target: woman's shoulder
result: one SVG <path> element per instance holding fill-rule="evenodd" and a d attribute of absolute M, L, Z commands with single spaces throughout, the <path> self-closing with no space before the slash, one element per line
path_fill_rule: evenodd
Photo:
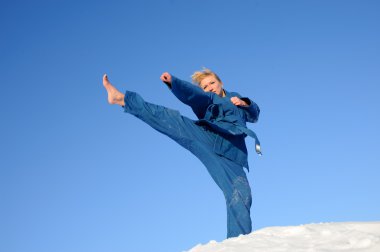
<path fill-rule="evenodd" d="M 237 92 L 231 91 L 232 92 L 225 90 L 224 91 L 226 95 L 226 97 L 232 98 L 230 97 L 236 97 L 234 96 L 241 98 L 239 97 L 243 97 Z"/>

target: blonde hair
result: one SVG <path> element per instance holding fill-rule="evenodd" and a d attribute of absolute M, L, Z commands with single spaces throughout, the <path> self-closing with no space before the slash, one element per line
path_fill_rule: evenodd
<path fill-rule="evenodd" d="M 220 83 L 221 81 L 218 75 L 209 69 L 204 67 L 203 68 L 201 71 L 198 71 L 194 72 L 192 76 L 191 75 L 192 81 L 192 82 L 197 84 L 200 85 L 201 81 L 205 78 L 209 76 L 214 76 Z"/>

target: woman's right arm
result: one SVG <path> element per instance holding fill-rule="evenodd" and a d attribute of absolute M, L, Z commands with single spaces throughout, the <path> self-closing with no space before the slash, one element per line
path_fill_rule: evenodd
<path fill-rule="evenodd" d="M 201 88 L 190 83 L 177 78 L 173 76 L 168 73 L 161 74 L 161 79 L 171 90 L 176 97 L 182 102 L 190 106 L 197 115 L 197 116 L 205 113 L 205 111 L 212 102 L 212 97 L 213 93 L 208 92 L 204 92 Z"/>

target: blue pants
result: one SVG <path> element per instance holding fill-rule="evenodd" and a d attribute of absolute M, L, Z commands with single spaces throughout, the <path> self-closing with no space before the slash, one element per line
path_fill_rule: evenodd
<path fill-rule="evenodd" d="M 225 197 L 227 209 L 227 238 L 239 236 L 241 234 L 247 234 L 251 232 L 252 228 L 250 213 L 250 209 L 252 201 L 251 190 L 243 167 L 224 157 L 216 154 L 213 150 L 213 146 L 217 137 L 217 133 L 209 130 L 204 126 L 197 125 L 193 120 L 183 116 L 177 111 L 161 106 L 149 103 L 144 101 L 141 96 L 136 93 L 127 91 L 125 95 L 125 112 L 129 113 L 139 118 L 158 131 L 166 135 L 194 154 L 205 166 L 213 179 L 223 192 Z"/>

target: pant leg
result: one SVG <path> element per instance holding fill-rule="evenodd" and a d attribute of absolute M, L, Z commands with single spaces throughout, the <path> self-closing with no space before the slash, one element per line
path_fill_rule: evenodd
<path fill-rule="evenodd" d="M 252 202 L 251 189 L 245 172 L 243 167 L 224 157 L 211 152 L 200 145 L 193 150 L 199 153 L 194 153 L 202 162 L 205 165 L 213 179 L 223 192 L 225 197 L 227 210 L 227 238 L 236 237 L 242 234 L 249 234 L 252 230 L 252 224 L 250 216 L 250 210 Z"/>
<path fill-rule="evenodd" d="M 213 137 L 206 132 L 203 127 L 196 125 L 194 121 L 181 115 L 177 110 L 173 110 L 166 107 L 154 104 L 144 101 L 140 95 L 134 92 L 128 91 L 125 94 L 124 103 L 125 101 L 124 111 L 133 115 L 142 120 L 156 130 L 168 136 L 185 148 L 191 151 L 194 141 L 201 141 L 203 145 L 213 146 L 214 142 Z"/>
<path fill-rule="evenodd" d="M 233 163 L 231 164 L 229 160 L 227 160 L 228 166 L 232 168 L 230 171 L 231 175 L 230 179 L 232 180 L 232 193 L 230 193 L 226 199 L 227 211 L 227 238 L 240 236 L 238 235 L 243 234 L 247 234 L 251 233 L 252 229 L 252 223 L 250 215 L 250 210 L 252 203 L 252 198 L 251 189 L 248 180 L 244 171 L 242 167 Z M 243 170 L 243 174 L 239 175 L 235 173 L 235 169 Z"/>

